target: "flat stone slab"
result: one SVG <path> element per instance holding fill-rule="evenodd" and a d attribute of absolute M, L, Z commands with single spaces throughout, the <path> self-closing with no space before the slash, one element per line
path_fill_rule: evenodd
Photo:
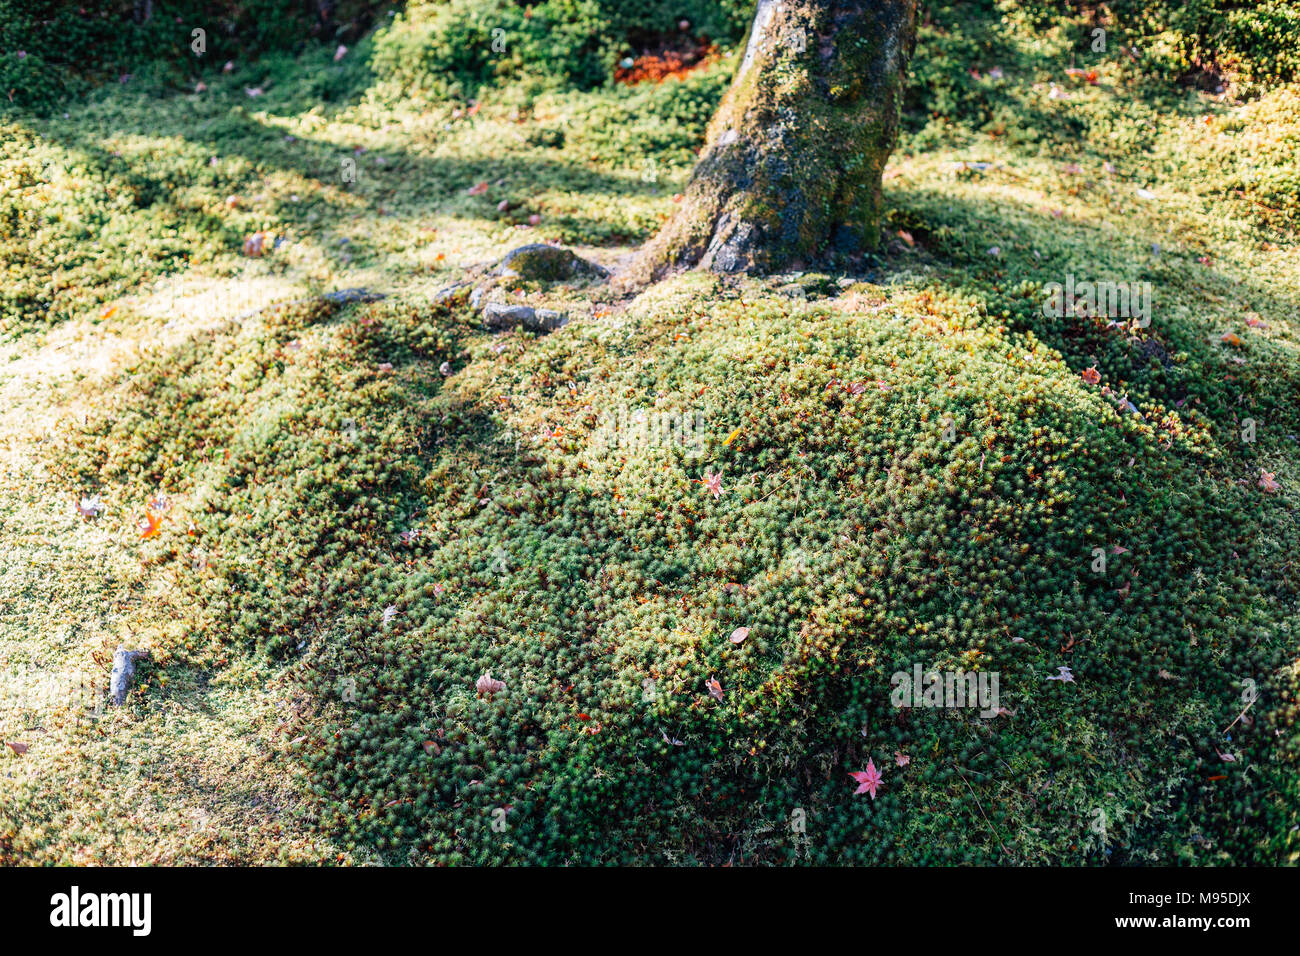
<path fill-rule="evenodd" d="M 367 303 L 383 300 L 387 295 L 360 288 L 349 288 L 325 293 L 324 298 L 329 301 L 338 304 L 349 304 L 357 302 L 363 302 Z"/>

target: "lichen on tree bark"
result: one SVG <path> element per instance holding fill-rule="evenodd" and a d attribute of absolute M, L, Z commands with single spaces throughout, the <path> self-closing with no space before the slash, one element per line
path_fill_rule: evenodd
<path fill-rule="evenodd" d="M 914 42 L 916 0 L 759 0 L 742 63 L 708 130 L 705 147 L 676 213 L 644 248 L 626 277 L 633 284 L 655 280 L 673 269 L 697 266 L 719 272 L 770 272 L 835 254 L 854 255 L 877 246 L 883 207 L 881 177 L 895 139 L 907 65 Z"/>

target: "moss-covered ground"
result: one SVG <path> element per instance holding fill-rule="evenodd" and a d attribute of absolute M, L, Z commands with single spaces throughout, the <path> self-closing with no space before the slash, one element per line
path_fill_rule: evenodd
<path fill-rule="evenodd" d="M 887 241 L 861 272 L 728 280 L 690 272 L 627 299 L 600 283 L 505 283 L 495 296 L 569 312 L 569 324 L 547 336 L 485 333 L 465 294 L 435 295 L 520 244 L 554 240 L 616 268 L 669 216 L 738 56 L 738 36 L 715 37 L 724 55 L 680 78 L 635 85 L 541 82 L 523 67 L 476 85 L 401 90 L 366 66 L 419 44 L 402 18 L 343 53 L 313 47 L 207 72 L 202 93 L 116 83 L 41 115 L 10 111 L 0 119 L 0 741 L 0 863 L 723 863 L 1294 864 L 1300 854 L 1297 701 L 1300 463 L 1300 85 L 1229 77 L 1223 93 L 1145 70 L 1114 24 L 1108 53 L 1093 52 L 1090 17 L 1028 16 L 1012 4 L 931 5 L 922 23 L 903 135 L 886 173 Z M 914 667 L 997 673 L 1002 712 L 892 707 L 890 677 Z M 1152 283 L 1151 324 L 1084 315 L 1044 316 L 1044 284 L 1075 279 Z M 108 659 L 118 645 L 151 651 L 124 707 L 102 706 Z M 321 294 L 351 287 L 386 293 L 382 302 L 333 303 Z M 869 759 L 884 775 L 876 795 L 854 792 Z M 252 233 L 266 233 L 264 256 L 243 254 Z M 488 671 L 505 689 L 475 689 Z"/>

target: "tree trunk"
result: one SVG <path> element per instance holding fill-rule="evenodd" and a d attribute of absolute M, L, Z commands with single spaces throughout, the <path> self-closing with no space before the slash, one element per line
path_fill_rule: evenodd
<path fill-rule="evenodd" d="M 743 60 L 708 130 L 705 148 L 675 215 L 643 250 L 626 277 L 633 285 L 656 280 L 673 269 L 697 266 L 719 272 L 768 273 L 829 256 L 848 257 L 877 247 L 882 213 L 882 172 L 895 140 L 907 65 L 914 44 L 916 0 L 759 0 Z"/>

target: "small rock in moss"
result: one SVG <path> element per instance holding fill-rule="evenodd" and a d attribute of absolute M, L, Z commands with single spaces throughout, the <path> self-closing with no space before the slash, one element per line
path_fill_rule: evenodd
<path fill-rule="evenodd" d="M 605 278 L 609 273 L 603 267 L 584 259 L 567 249 L 538 243 L 522 246 L 508 253 L 495 268 L 494 274 L 505 277 L 541 281 L 561 281 L 585 278 Z"/>
<path fill-rule="evenodd" d="M 115 706 L 121 706 L 124 702 L 136 669 L 137 660 L 149 658 L 149 652 L 142 650 L 128 650 L 124 647 L 120 647 L 114 652 L 112 669 L 110 677 L 109 695 L 112 702 Z"/>
<path fill-rule="evenodd" d="M 546 309 L 535 309 L 527 306 L 490 303 L 485 306 L 483 313 L 483 323 L 485 328 L 494 332 L 507 331 L 519 328 L 544 334 L 553 331 L 566 323 L 567 317 L 558 311 Z"/>
<path fill-rule="evenodd" d="M 384 293 L 379 293 L 361 288 L 348 288 L 323 294 L 325 299 L 335 304 L 350 304 L 358 302 L 368 303 L 382 300 L 386 297 Z"/>

